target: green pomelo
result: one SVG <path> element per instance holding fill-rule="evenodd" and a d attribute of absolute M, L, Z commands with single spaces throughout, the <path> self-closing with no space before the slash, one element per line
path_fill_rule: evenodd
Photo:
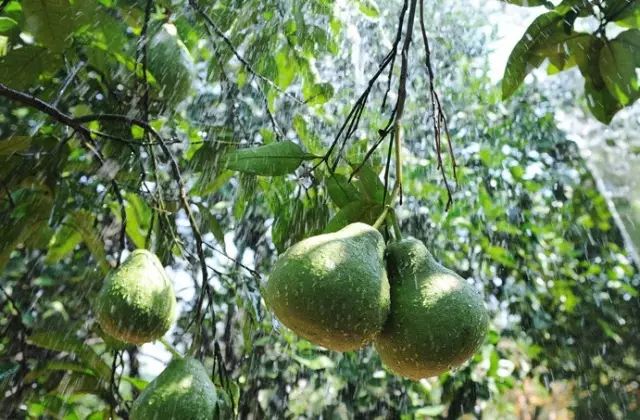
<path fill-rule="evenodd" d="M 386 366 L 398 374 L 414 380 L 438 375 L 463 363 L 478 350 L 486 334 L 488 323 L 488 314 L 480 294 L 462 278 L 436 261 L 423 243 L 415 239 L 406 239 L 390 244 L 387 249 L 387 267 L 391 289 L 391 307 L 389 316 L 382 332 L 376 340 L 375 346 Z"/>
<path fill-rule="evenodd" d="M 173 323 L 175 316 L 176 300 L 171 282 L 158 258 L 151 252 L 144 250 L 134 250 L 120 267 L 113 271 L 108 275 L 102 288 L 99 293 L 94 306 L 98 322 L 102 330 L 118 340 L 134 344 L 141 344 L 155 340 L 163 336 Z"/>
<path fill-rule="evenodd" d="M 211 420 L 232 418 L 233 414 L 228 406 L 219 396 L 203 365 L 197 360 L 190 358 L 174 358 L 160 375 L 150 383 L 134 402 L 130 414 L 130 420 Z"/>
<path fill-rule="evenodd" d="M 299 335 L 314 343 L 336 351 L 349 351 L 357 349 L 369 342 L 381 331 L 388 313 L 390 303 L 389 286 L 384 265 L 384 241 L 382 235 L 371 226 L 361 223 L 354 223 L 337 232 L 310 237 L 290 247 L 277 261 L 264 291 L 265 300 L 281 322 Z"/>
<path fill-rule="evenodd" d="M 166 103 L 169 107 L 179 104 L 189 95 L 193 80 L 193 60 L 188 50 L 179 38 L 175 26 L 171 24 L 164 24 L 160 29 L 151 39 L 149 43 L 147 68 L 155 79 L 156 83 L 152 88 L 153 96 Z"/>

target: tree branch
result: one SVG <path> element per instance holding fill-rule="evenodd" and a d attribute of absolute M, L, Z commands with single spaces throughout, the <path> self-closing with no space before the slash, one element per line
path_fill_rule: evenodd
<path fill-rule="evenodd" d="M 0 82 L 0 96 L 3 96 L 15 102 L 18 102 L 40 111 L 48 115 L 57 121 L 73 129 L 73 131 L 79 135 L 88 149 L 93 153 L 103 166 L 105 162 L 101 152 L 93 146 L 93 139 L 90 130 L 83 125 L 81 121 L 70 116 L 62 112 L 55 107 L 29 94 L 15 90 Z M 113 192 L 121 208 L 121 213 L 126 219 L 126 214 L 124 204 L 124 200 L 117 183 L 113 178 L 110 182 Z M 125 245 L 121 237 L 121 252 Z"/>

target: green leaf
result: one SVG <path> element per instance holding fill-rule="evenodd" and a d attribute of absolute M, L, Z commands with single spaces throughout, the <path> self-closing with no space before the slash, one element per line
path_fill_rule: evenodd
<path fill-rule="evenodd" d="M 74 372 L 78 372 L 91 375 L 94 372 L 81 364 L 73 362 L 61 361 L 51 361 L 40 367 L 30 371 L 23 379 L 27 383 L 35 381 L 40 377 L 49 375 L 52 372 L 59 371 Z"/>
<path fill-rule="evenodd" d="M 107 274 L 110 268 L 106 258 L 103 241 L 94 226 L 95 216 L 94 214 L 86 210 L 78 210 L 69 215 L 69 222 L 80 234 L 87 247 L 95 259 L 102 274 Z"/>
<path fill-rule="evenodd" d="M 37 41 L 54 52 L 62 52 L 71 40 L 71 34 L 81 25 L 89 20 L 92 7 L 95 11 L 96 4 L 87 0 L 77 1 L 73 4 L 66 0 L 22 0 L 22 7 L 28 32 L 32 33 Z M 83 11 L 82 7 L 88 8 Z"/>
<path fill-rule="evenodd" d="M 46 262 L 50 264 L 55 264 L 72 252 L 77 245 L 82 242 L 82 238 L 79 232 L 72 227 L 63 225 L 62 227 L 55 232 L 50 241 L 47 251 Z"/>
<path fill-rule="evenodd" d="M 26 243 L 33 237 L 47 228 L 47 220 L 50 214 L 52 204 L 50 196 L 41 191 L 21 190 L 16 193 L 12 194 L 17 205 L 10 218 L 0 218 L 0 230 L 3 234 L 0 237 L 0 269 L 2 269 L 9 260 L 11 254 L 16 247 L 22 243 Z"/>
<path fill-rule="evenodd" d="M 8 32 L 10 30 L 16 27 L 18 23 L 14 20 L 8 17 L 4 17 L 0 16 L 0 33 Z"/>
<path fill-rule="evenodd" d="M 373 0 L 357 0 L 357 2 L 360 12 L 364 14 L 365 16 L 373 18 L 378 18 L 380 15 L 379 9 Z"/>
<path fill-rule="evenodd" d="M 362 198 L 358 191 L 352 183 L 349 183 L 347 175 L 334 174 L 326 180 L 326 185 L 329 196 L 337 207 L 341 208 L 353 202 Z"/>
<path fill-rule="evenodd" d="M 28 339 L 34 345 L 51 350 L 73 354 L 77 356 L 103 380 L 108 381 L 111 375 L 111 369 L 92 348 L 77 338 L 72 331 L 68 331 L 60 329 L 53 329 L 44 331 L 37 331 L 30 335 Z"/>
<path fill-rule="evenodd" d="M 362 222 L 372 224 L 382 212 L 383 207 L 381 204 L 359 201 L 354 201 L 343 207 L 328 223 L 324 231 L 326 233 L 334 232 L 341 229 L 351 223 L 358 222 Z"/>
<path fill-rule="evenodd" d="M 35 46 L 25 46 L 21 48 L 11 50 L 7 55 L 0 57 L 0 79 L 4 84 L 17 89 L 31 88 L 41 75 L 52 73 L 58 69 L 61 63 L 60 58 L 44 48 Z"/>
<path fill-rule="evenodd" d="M 275 81 L 279 88 L 285 90 L 293 81 L 297 73 L 297 67 L 295 59 L 292 55 L 290 50 L 288 47 L 284 47 L 276 53 L 275 60 L 277 67 L 277 78 Z"/>
<path fill-rule="evenodd" d="M 263 146 L 247 149 L 237 150 L 226 155 L 224 159 L 224 168 L 249 174 L 267 176 L 279 176 L 293 173 L 301 165 L 304 160 L 315 158 L 315 157 L 304 152 L 300 146 L 290 141 L 283 141 Z"/>
<path fill-rule="evenodd" d="M 134 193 L 128 193 L 124 195 L 125 203 L 125 210 L 127 219 L 126 232 L 128 236 L 137 248 L 146 248 L 146 237 L 150 228 L 152 211 L 145 201 L 141 197 Z M 120 209 L 118 204 L 115 213 L 120 217 Z"/>
<path fill-rule="evenodd" d="M 565 25 L 573 26 L 573 23 L 578 16 L 583 17 L 588 16 L 593 13 L 593 6 L 589 0 L 563 0 L 555 9 L 555 11 L 565 16 Z M 566 19 L 570 20 L 567 24 Z"/>
<path fill-rule="evenodd" d="M 539 16 L 527 29 L 524 35 L 516 45 L 510 55 L 506 66 L 502 82 L 502 91 L 503 99 L 510 97 L 522 83 L 525 77 L 530 71 L 541 63 L 539 57 L 535 56 L 536 49 L 545 44 L 547 39 L 554 35 L 561 35 L 565 33 L 562 24 L 563 16 L 553 11 Z"/>
<path fill-rule="evenodd" d="M 508 250 L 502 247 L 498 246 L 490 245 L 485 250 L 489 257 L 495 261 L 507 267 L 515 267 L 515 260 L 511 254 Z"/>
<path fill-rule="evenodd" d="M 553 7 L 553 5 L 550 1 L 546 0 L 501 0 L 504 2 L 521 6 L 527 7 L 548 6 Z"/>
<path fill-rule="evenodd" d="M 292 355 L 292 358 L 297 361 L 304 366 L 310 368 L 308 369 L 316 370 L 331 369 L 335 367 L 335 363 L 328 357 L 324 355 L 318 356 L 312 359 L 308 359 L 300 357 L 296 355 Z"/>
<path fill-rule="evenodd" d="M 595 84 L 592 79 L 585 79 L 585 94 L 588 107 L 594 116 L 601 122 L 605 124 L 609 124 L 616 113 L 623 108 L 623 107 L 609 91 L 605 86 L 599 87 Z"/>
<path fill-rule="evenodd" d="M 639 27 L 640 25 L 640 2 L 632 0 L 615 0 L 613 1 L 607 1 L 606 6 L 604 10 L 605 14 L 605 18 L 609 21 L 613 21 L 622 26 Z"/>
<path fill-rule="evenodd" d="M 309 105 L 319 105 L 323 104 L 327 102 L 332 98 L 334 94 L 334 90 L 333 86 L 329 83 L 306 83 L 303 88 L 303 93 L 305 102 Z"/>
<path fill-rule="evenodd" d="M 137 378 L 124 375 L 120 377 L 122 378 L 121 379 L 129 383 L 139 391 L 140 391 L 144 390 L 147 386 L 149 382 L 145 380 L 138 378 Z"/>
<path fill-rule="evenodd" d="M 20 368 L 18 364 L 11 362 L 5 363 L 0 364 L 0 392 L 4 392 L 5 389 L 10 386 L 12 382 L 14 377 L 18 372 Z"/>
<path fill-rule="evenodd" d="M 380 179 L 378 174 L 368 162 L 360 168 L 354 177 L 355 181 L 354 182 L 361 194 L 366 197 L 366 200 L 378 204 L 382 204 L 385 190 L 384 185 Z"/>
<path fill-rule="evenodd" d="M 17 152 L 27 149 L 31 146 L 31 137 L 25 136 L 13 136 L 6 139 L 0 141 L 0 156 L 5 155 L 11 155 Z"/>
<path fill-rule="evenodd" d="M 636 71 L 640 66 L 640 30 L 635 29 L 628 30 L 620 34 L 613 40 L 605 44 L 600 53 L 599 62 L 600 71 L 605 84 L 610 93 L 623 105 L 627 106 L 640 97 L 640 85 Z"/>

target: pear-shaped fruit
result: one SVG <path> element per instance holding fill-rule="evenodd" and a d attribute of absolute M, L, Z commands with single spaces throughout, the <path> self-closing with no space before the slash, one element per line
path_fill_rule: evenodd
<path fill-rule="evenodd" d="M 163 336 L 174 322 L 175 314 L 176 300 L 171 282 L 158 258 L 151 252 L 144 250 L 134 250 L 120 267 L 111 272 L 107 277 L 103 286 L 99 293 L 94 306 L 98 322 L 102 330 L 118 340 L 134 344 L 141 344 L 155 340 Z"/>
<path fill-rule="evenodd" d="M 385 365 L 398 374 L 414 380 L 437 375 L 461 364 L 474 354 L 484 340 L 488 323 L 488 315 L 480 294 L 462 278 L 436 261 L 423 243 L 415 239 L 406 239 L 390 244 L 387 249 L 387 267 L 391 289 L 391 306 L 390 313 L 382 333 L 378 336 L 375 345 Z"/>
<path fill-rule="evenodd" d="M 152 92 L 154 96 L 163 101 L 170 107 L 182 102 L 189 95 L 193 80 L 193 60 L 188 50 L 178 36 L 176 27 L 171 24 L 164 24 L 149 41 L 148 69 L 155 79 L 156 83 Z"/>
<path fill-rule="evenodd" d="M 232 418 L 233 414 L 227 404 L 220 397 L 206 370 L 200 362 L 192 358 L 174 358 L 160 375 L 150 383 L 134 402 L 130 414 L 130 420 L 211 420 Z"/>
<path fill-rule="evenodd" d="M 281 322 L 301 336 L 317 344 L 336 351 L 350 351 L 361 347 L 372 340 L 380 331 L 388 314 L 390 302 L 389 286 L 384 265 L 384 241 L 382 235 L 371 226 L 361 223 L 354 223 L 337 232 L 310 237 L 290 247 L 277 261 L 264 291 L 265 300 Z"/>

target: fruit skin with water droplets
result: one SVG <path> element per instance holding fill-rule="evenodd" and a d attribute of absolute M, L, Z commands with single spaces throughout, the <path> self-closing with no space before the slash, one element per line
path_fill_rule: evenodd
<path fill-rule="evenodd" d="M 130 414 L 130 420 L 174 419 L 179 420 L 211 420 L 232 418 L 233 414 L 228 403 L 223 397 L 224 391 L 216 389 L 203 365 L 194 358 L 174 358 L 160 375 L 149 384 L 134 402 Z"/>
<path fill-rule="evenodd" d="M 371 341 L 380 331 L 388 314 L 390 302 L 389 285 L 384 265 L 384 241 L 382 235 L 371 226 L 361 223 L 354 223 L 336 232 L 311 237 L 295 244 L 285 251 L 276 263 L 263 293 L 266 302 L 281 322 L 299 335 L 314 343 L 336 351 L 351 351 L 359 348 Z"/>
<path fill-rule="evenodd" d="M 175 317 L 176 299 L 171 282 L 158 258 L 151 252 L 144 250 L 135 250 L 118 268 L 109 273 L 99 293 L 94 305 L 95 312 L 99 325 L 105 332 L 118 340 L 133 344 L 141 344 L 155 340 L 163 336 L 171 326 Z"/>
<path fill-rule="evenodd" d="M 384 364 L 397 374 L 415 380 L 438 375 L 460 365 L 475 353 L 484 340 L 488 324 L 488 314 L 480 294 L 462 278 L 436 261 L 423 243 L 413 237 L 390 244 L 387 249 L 387 268 L 391 289 L 391 309 L 383 330 L 376 340 L 375 346 Z"/>

